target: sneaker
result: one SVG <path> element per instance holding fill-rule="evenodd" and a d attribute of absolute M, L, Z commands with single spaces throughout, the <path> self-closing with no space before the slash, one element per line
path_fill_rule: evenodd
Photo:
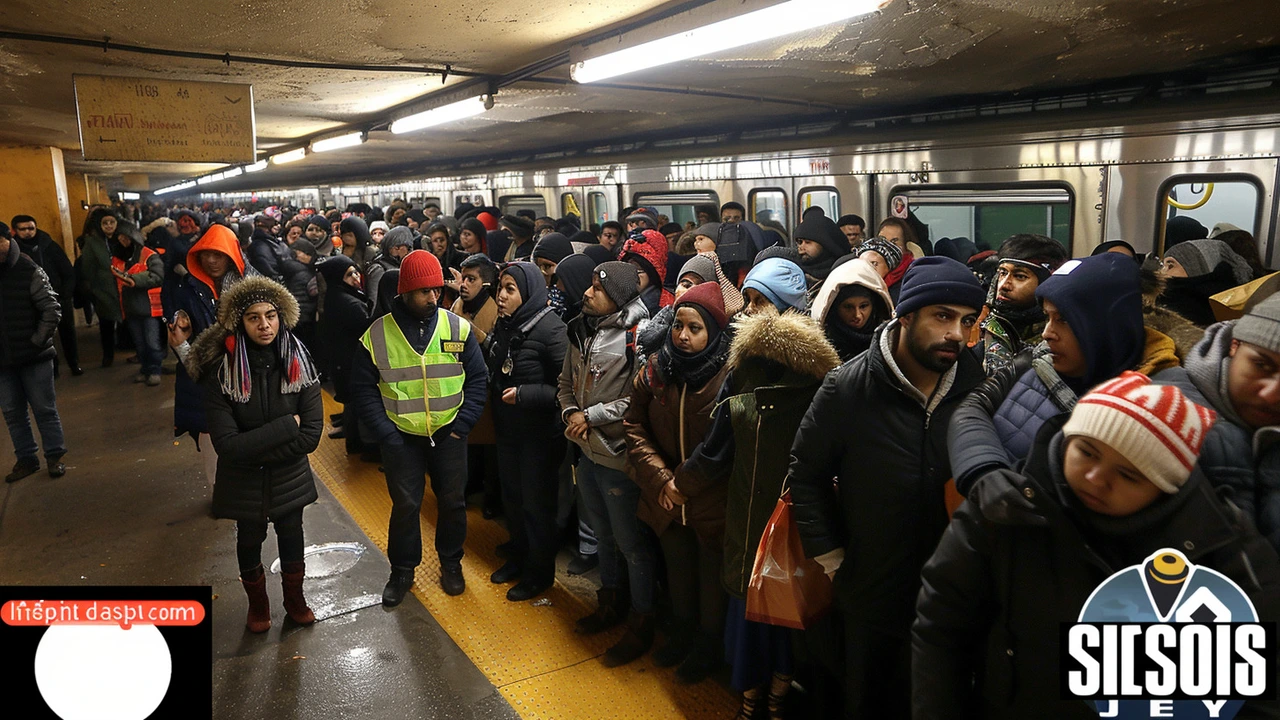
<path fill-rule="evenodd" d="M 134 376 L 133 381 L 135 383 L 143 383 L 147 381 L 147 374 L 140 372 Z"/>
<path fill-rule="evenodd" d="M 39 464 L 37 459 L 27 459 L 25 460 L 19 460 L 13 467 L 12 471 L 5 478 L 5 483 L 12 483 L 36 473 L 39 469 Z"/>
<path fill-rule="evenodd" d="M 146 385 L 153 387 L 161 385 L 161 378 L 158 373 L 146 376 L 145 381 Z"/>

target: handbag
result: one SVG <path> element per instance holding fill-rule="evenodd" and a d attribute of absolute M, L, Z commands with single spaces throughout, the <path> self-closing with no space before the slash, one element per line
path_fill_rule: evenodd
<path fill-rule="evenodd" d="M 785 488 L 762 534 L 746 593 L 746 620 L 802 630 L 810 626 L 830 610 L 833 600 L 832 584 L 819 563 L 806 557 L 800 540 L 798 527 L 794 521 L 789 490 Z"/>

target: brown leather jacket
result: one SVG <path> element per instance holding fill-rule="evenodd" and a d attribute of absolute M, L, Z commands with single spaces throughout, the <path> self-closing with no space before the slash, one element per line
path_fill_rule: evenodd
<path fill-rule="evenodd" d="M 692 526 L 701 538 L 718 538 L 723 526 L 726 500 L 725 485 L 721 484 L 716 491 L 700 495 L 672 511 L 663 510 L 659 502 L 661 488 L 675 476 L 674 471 L 704 438 L 711 423 L 711 413 L 718 393 L 728 372 L 727 365 L 700 389 L 689 389 L 682 385 L 666 384 L 656 393 L 650 382 L 650 369 L 656 360 L 656 353 L 632 380 L 631 404 L 623 418 L 629 455 L 628 473 L 640 488 L 642 495 L 636 515 L 660 536 L 673 521 Z"/>

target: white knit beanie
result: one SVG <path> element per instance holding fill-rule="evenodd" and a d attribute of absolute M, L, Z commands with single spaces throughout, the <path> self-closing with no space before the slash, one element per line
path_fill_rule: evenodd
<path fill-rule="evenodd" d="M 1064 437 L 1085 436 L 1106 444 L 1121 454 L 1163 492 L 1173 494 L 1187 481 L 1197 461 L 1204 438 L 1217 419 L 1216 412 L 1191 402 L 1176 386 L 1152 384 L 1148 377 L 1138 372 L 1127 371 L 1120 376 L 1100 385 L 1080 399 L 1063 429 Z"/>

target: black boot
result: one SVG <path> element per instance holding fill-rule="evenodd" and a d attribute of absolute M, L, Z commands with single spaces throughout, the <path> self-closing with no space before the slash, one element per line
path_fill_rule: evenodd
<path fill-rule="evenodd" d="M 593 613 L 576 621 L 575 626 L 575 632 L 588 635 L 605 631 L 620 624 L 626 619 L 627 603 L 628 598 L 616 588 L 602 588 L 597 591 L 598 606 Z"/>
<path fill-rule="evenodd" d="M 649 651 L 653 643 L 655 624 L 653 613 L 642 614 L 632 610 L 627 622 L 627 631 L 619 641 L 605 653 L 603 662 L 606 667 L 616 667 L 627 664 L 637 659 Z"/>
<path fill-rule="evenodd" d="M 723 660 L 724 652 L 723 642 L 720 638 L 708 633 L 700 631 L 696 636 L 691 650 L 677 669 L 675 674 L 679 682 L 687 684 L 695 684 L 707 678 L 719 668 Z"/>
<path fill-rule="evenodd" d="M 677 620 L 672 622 L 670 629 L 664 632 L 665 638 L 664 644 L 653 653 L 654 664 L 659 667 L 672 667 L 680 664 L 691 651 L 694 641 L 694 631 L 692 623 Z"/>
<path fill-rule="evenodd" d="M 385 607 L 395 607 L 403 601 L 405 595 L 413 585 L 416 568 L 404 568 L 392 566 L 390 577 L 383 591 L 382 602 Z"/>

